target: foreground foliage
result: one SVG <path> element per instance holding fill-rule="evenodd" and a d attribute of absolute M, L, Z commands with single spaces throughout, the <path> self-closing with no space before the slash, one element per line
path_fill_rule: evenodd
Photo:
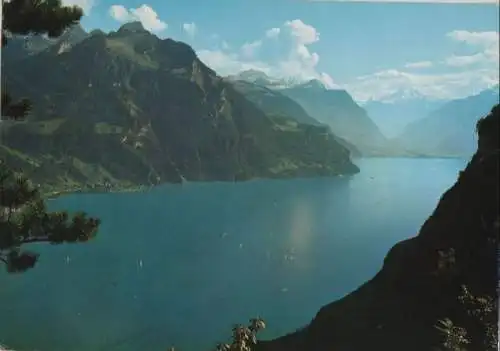
<path fill-rule="evenodd" d="M 38 259 L 38 254 L 21 247 L 26 244 L 44 242 L 55 244 L 87 241 L 94 236 L 100 223 L 99 219 L 89 218 L 83 213 L 79 213 L 72 217 L 65 211 L 48 212 L 45 203 L 38 190 L 26 177 L 7 166 L 3 158 L 0 162 L 0 261 L 5 264 L 8 272 L 23 272 L 34 266 Z M 45 34 L 51 37 L 56 37 L 62 34 L 65 29 L 78 22 L 82 15 L 81 9 L 73 6 L 69 7 L 63 6 L 60 0 L 11 0 L 7 2 L 2 1 L 2 47 L 8 43 L 8 38 L 13 35 Z M 27 99 L 14 100 L 8 93 L 5 87 L 2 87 L 2 119 L 19 120 L 25 118 L 32 106 Z M 5 123 L 1 123 L 0 128 L 3 137 Z"/>
<path fill-rule="evenodd" d="M 257 333 L 262 330 L 266 328 L 265 322 L 259 318 L 255 318 L 250 320 L 249 326 L 235 325 L 233 328 L 232 342 L 230 343 L 218 344 L 215 351 L 251 351 L 253 345 L 257 344 Z"/>
<path fill-rule="evenodd" d="M 497 302 L 490 296 L 473 296 L 465 285 L 461 286 L 462 292 L 459 297 L 459 302 L 466 311 L 468 321 L 467 324 L 471 324 L 478 325 L 483 331 L 484 338 L 483 342 L 484 350 L 493 350 L 497 348 L 498 341 L 497 320 Z M 465 351 L 469 350 L 470 341 L 466 329 L 453 323 L 454 322 L 448 318 L 439 321 L 435 327 L 443 334 L 443 348 L 438 350 L 455 351 Z"/>

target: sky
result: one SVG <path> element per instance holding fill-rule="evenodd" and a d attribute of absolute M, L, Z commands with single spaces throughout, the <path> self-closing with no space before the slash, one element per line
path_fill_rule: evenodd
<path fill-rule="evenodd" d="M 195 49 L 200 59 L 221 75 L 234 74 L 247 69 L 258 69 L 274 77 L 290 77 L 301 80 L 319 79 L 329 87 L 347 89 L 358 101 L 383 100 L 392 95 L 419 93 L 430 98 L 449 99 L 471 95 L 499 83 L 499 11 L 498 0 L 440 0 L 448 3 L 434 3 L 430 0 L 415 2 L 338 1 L 276 0 L 145 0 L 90 0 L 62 0 L 67 4 L 81 5 L 85 12 L 82 24 L 86 30 L 99 29 L 110 31 L 129 21 L 141 21 L 146 29 L 162 38 L 168 37 L 188 43 Z"/>

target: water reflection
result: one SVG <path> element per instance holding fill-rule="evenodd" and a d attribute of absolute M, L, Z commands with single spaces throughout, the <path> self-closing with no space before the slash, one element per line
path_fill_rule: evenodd
<path fill-rule="evenodd" d="M 0 272 L 0 316 L 3 343 L 21 350 L 61 351 L 116 350 L 126 351 L 147 350 L 162 350 L 173 345 L 184 351 L 203 350 L 228 337 L 231 325 L 253 316 L 264 316 L 269 327 L 264 337 L 285 333 L 306 324 L 322 305 L 349 292 L 377 272 L 388 249 L 397 241 L 414 234 L 433 209 L 443 190 L 453 183 L 462 164 L 450 161 L 426 160 L 366 160 L 361 167 L 364 171 L 351 179 L 305 179 L 236 183 L 192 183 L 163 186 L 143 194 L 81 195 L 69 196 L 50 202 L 53 208 L 82 209 L 103 220 L 97 239 L 85 245 L 37 246 L 41 259 L 36 268 L 21 275 L 10 275 Z M 432 178 L 421 172 L 433 168 Z"/>
<path fill-rule="evenodd" d="M 54 208 L 83 209 L 103 219 L 98 239 L 88 245 L 38 246 L 42 258 L 37 268 L 23 275 L 9 277 L 0 272 L 0 280 L 5 287 L 0 293 L 2 301 L 14 301 L 15 309 L 0 306 L 0 312 L 5 318 L 0 323 L 4 338 L 16 341 L 16 346 L 21 348 L 51 346 L 50 350 L 85 350 L 116 346 L 120 351 L 148 347 L 155 350 L 158 345 L 182 344 L 184 349 L 195 349 L 208 341 L 187 343 L 193 323 L 207 325 L 209 339 L 225 338 L 230 325 L 242 318 L 258 314 L 272 316 L 273 301 L 285 292 L 292 298 L 298 298 L 307 286 L 307 281 L 300 283 L 300 275 L 309 276 L 315 268 L 314 249 L 323 235 L 321 227 L 333 206 L 338 214 L 348 200 L 349 185 L 347 179 L 304 179 L 291 181 L 255 181 L 244 183 L 189 183 L 182 186 L 167 185 L 144 194 L 83 195 L 65 197 L 51 203 Z M 47 326 L 30 333 L 30 340 L 20 338 L 20 331 L 30 326 L 32 317 Z M 220 309 L 229 309 L 233 312 L 222 317 L 219 324 L 211 323 L 208 316 Z M 64 323 L 65 335 L 49 331 L 59 323 Z"/>

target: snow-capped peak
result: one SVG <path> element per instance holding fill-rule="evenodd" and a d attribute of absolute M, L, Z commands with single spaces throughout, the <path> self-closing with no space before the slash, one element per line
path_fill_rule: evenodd
<path fill-rule="evenodd" d="M 417 101 L 436 101 L 441 100 L 435 97 L 427 95 L 423 93 L 417 89 L 413 88 L 405 88 L 403 89 L 396 90 L 388 92 L 376 94 L 367 100 L 362 102 L 363 105 L 373 102 L 377 102 L 389 104 L 404 102 Z"/>
<path fill-rule="evenodd" d="M 419 91 L 415 89 L 411 88 L 407 88 L 395 91 L 394 91 L 378 99 L 379 101 L 390 102 L 397 102 L 403 100 L 418 100 L 427 99 L 428 97 L 423 94 Z"/>
<path fill-rule="evenodd" d="M 299 86 L 304 88 L 319 89 L 325 90 L 332 89 L 329 85 L 319 79 L 315 79 L 305 80 L 299 77 L 272 77 L 265 73 L 265 72 L 253 69 L 248 69 L 250 70 L 243 71 L 235 75 L 227 77 L 232 80 L 242 80 L 274 89 L 284 89 Z"/>

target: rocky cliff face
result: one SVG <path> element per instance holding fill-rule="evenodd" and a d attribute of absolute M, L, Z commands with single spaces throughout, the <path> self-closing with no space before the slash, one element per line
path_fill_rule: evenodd
<path fill-rule="evenodd" d="M 500 110 L 497 104 L 489 115 L 478 122 L 477 128 L 479 139 L 477 151 L 454 185 L 442 197 L 434 212 L 424 224 L 416 237 L 398 243 L 387 254 L 382 269 L 375 277 L 347 296 L 320 309 L 313 321 L 301 331 L 270 341 L 260 343 L 256 349 L 260 351 L 348 351 L 369 350 L 402 351 L 453 350 L 496 350 L 497 338 L 497 257 L 499 222 L 498 189 L 499 135 Z"/>

